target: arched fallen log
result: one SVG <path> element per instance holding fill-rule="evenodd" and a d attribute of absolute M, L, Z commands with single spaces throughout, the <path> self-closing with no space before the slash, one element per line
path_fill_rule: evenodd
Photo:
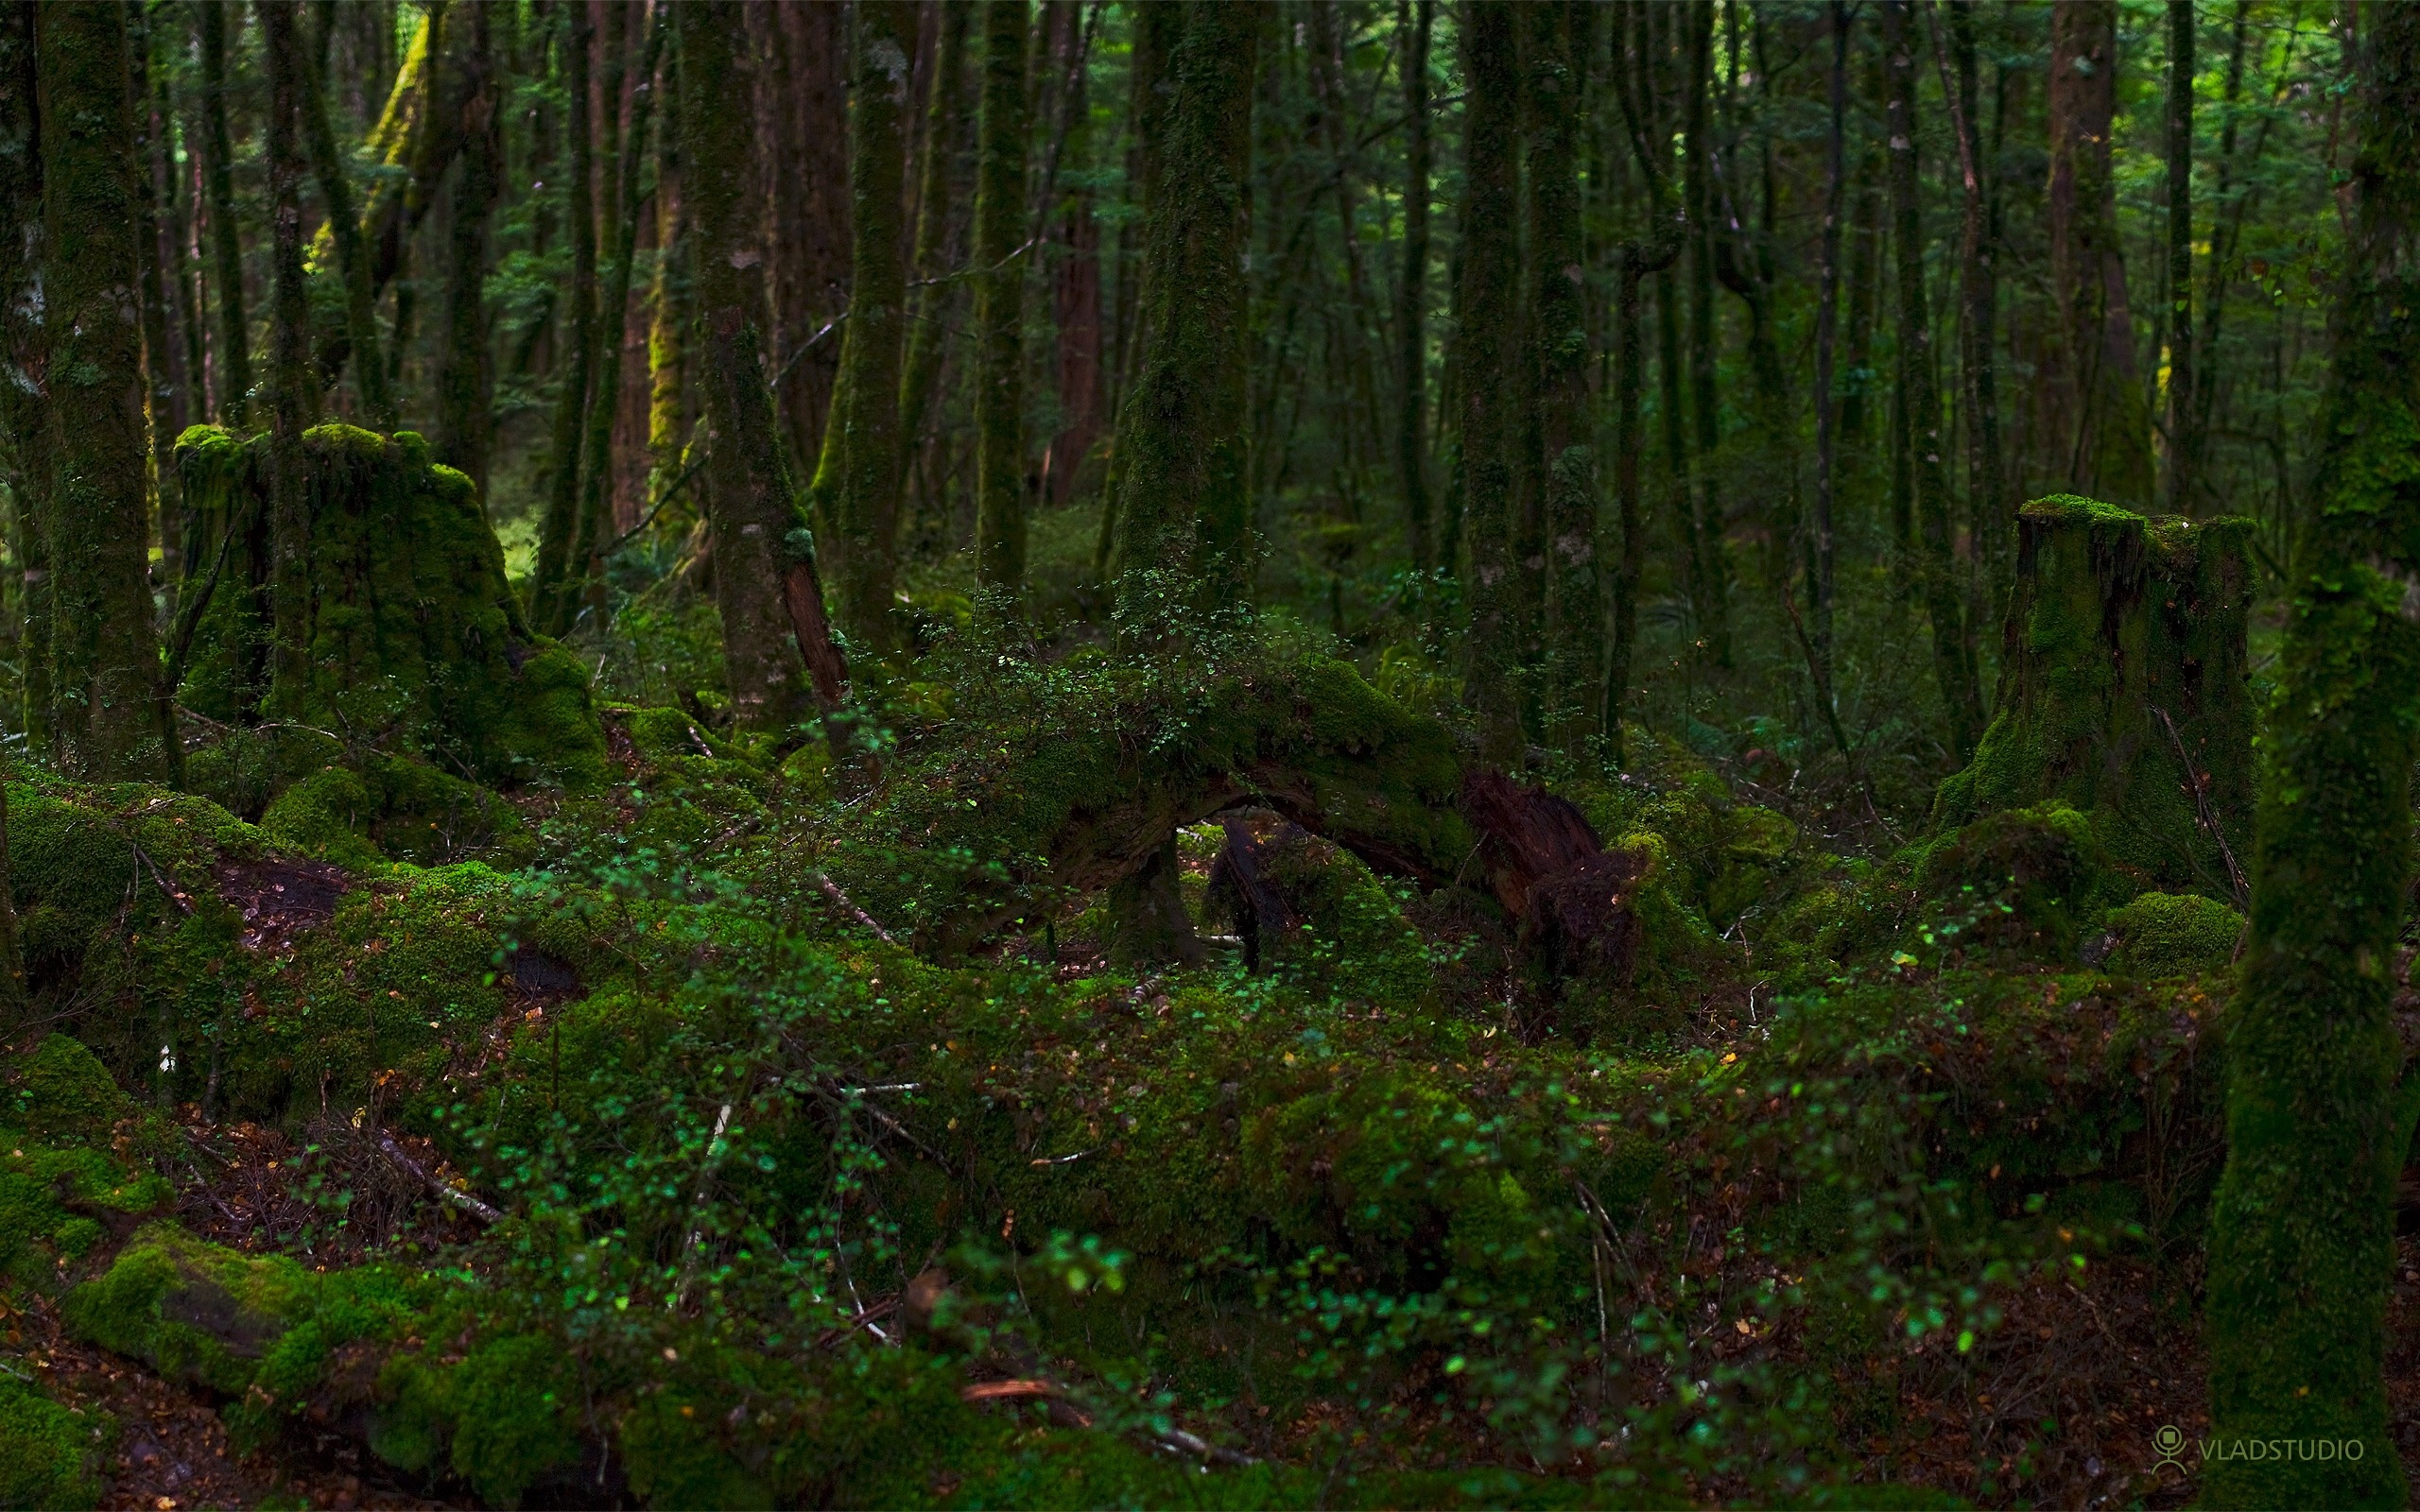
<path fill-rule="evenodd" d="M 965 744 L 937 746 L 891 767 L 870 832 L 890 834 L 897 848 L 839 858 L 847 889 L 896 930 L 906 924 L 919 949 L 947 959 L 1008 926 L 1046 918 L 1071 897 L 1099 893 L 1135 878 L 1178 830 L 1246 807 L 1264 809 L 1352 852 L 1376 871 L 1430 889 L 1460 883 L 1491 893 L 1514 921 L 1543 908 L 1533 932 L 1576 963 L 1603 930 L 1628 927 L 1621 878 L 1642 874 L 1643 860 L 1611 865 L 1598 837 L 1570 803 L 1474 765 L 1445 726 L 1395 706 L 1340 661 L 1261 661 L 1182 680 L 1182 696 L 1150 696 L 1148 680 L 1122 684 L 1110 673 L 1092 690 L 1061 691 L 1052 707 L 1010 729 L 976 725 Z"/>

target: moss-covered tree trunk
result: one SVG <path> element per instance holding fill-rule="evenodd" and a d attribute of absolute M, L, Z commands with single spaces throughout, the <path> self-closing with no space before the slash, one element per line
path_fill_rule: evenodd
<path fill-rule="evenodd" d="M 1908 0 L 1884 0 L 1883 43 L 1887 60 L 1890 193 L 1898 290 L 1898 380 L 1907 417 L 1905 440 L 1919 541 L 1917 576 L 1929 621 L 1935 673 L 1948 719 L 1951 748 L 1962 759 L 1972 753 L 1983 721 L 1978 677 L 1951 549 L 1950 507 L 1939 400 L 1930 351 L 1930 318 L 1925 270 L 1917 154 L 1914 49 L 1918 46 Z"/>
<path fill-rule="evenodd" d="M 687 342 L 695 313 L 691 274 L 693 238 L 683 188 L 682 144 L 685 117 L 677 26 L 670 60 L 665 71 L 666 129 L 659 131 L 655 188 L 657 254 L 647 304 L 649 311 L 647 443 L 653 488 L 669 487 L 679 473 L 687 438 Z"/>
<path fill-rule="evenodd" d="M 490 220 L 499 192 L 502 163 L 500 96 L 491 33 L 492 7 L 468 6 L 458 55 L 458 86 L 453 102 L 461 121 L 462 147 L 449 214 L 446 275 L 446 323 L 437 384 L 438 456 L 468 475 L 483 499 L 487 496 L 493 433 L 493 367 L 488 337 L 486 288 L 490 245 Z"/>
<path fill-rule="evenodd" d="M 750 97 L 749 67 L 739 47 L 745 12 L 731 0 L 680 6 L 674 12 L 683 69 L 682 127 L 684 187 L 696 239 L 697 302 L 706 342 L 704 386 L 709 441 L 704 478 L 728 686 L 735 715 L 748 730 L 785 730 L 813 712 L 813 696 L 838 697 L 827 644 L 819 647 L 821 597 L 810 538 L 801 522 L 762 364 L 762 329 L 769 313 L 761 258 L 759 172 L 752 122 L 728 102 Z M 810 593 L 815 620 L 794 624 L 784 582 L 797 576 Z M 886 391 L 895 406 L 895 370 Z"/>
<path fill-rule="evenodd" d="M 1027 44 L 1030 9 L 1026 0 L 987 0 L 974 234 L 977 339 L 979 347 L 975 401 L 977 437 L 977 575 L 980 584 L 1011 596 L 1021 593 L 1025 570 L 1028 500 L 1023 426 L 1022 339 L 1023 294 L 1028 260 L 1017 253 L 1026 230 Z"/>
<path fill-rule="evenodd" d="M 219 326 L 216 352 L 216 412 L 222 424 L 242 425 L 249 410 L 251 383 L 248 323 L 244 306 L 242 251 L 233 194 L 233 142 L 228 111 L 228 27 L 231 17 L 240 26 L 240 7 L 206 4 L 196 9 L 200 39 L 205 150 L 203 167 L 208 220 L 218 298 Z"/>
<path fill-rule="evenodd" d="M 901 385 L 901 438 L 904 467 L 911 467 L 924 439 L 929 404 L 941 374 L 947 333 L 942 315 L 949 288 L 943 281 L 955 257 L 952 233 L 961 194 L 962 159 L 973 133 L 972 92 L 966 86 L 965 74 L 971 19 L 978 12 L 972 0 L 949 0 L 942 9 L 922 163 L 913 266 L 919 282 L 913 293 Z"/>
<path fill-rule="evenodd" d="M 124 11 L 115 6 L 43 4 L 37 18 L 43 167 L 44 369 L 54 484 L 43 514 L 51 558 L 53 714 L 61 762 L 73 773 L 101 779 L 160 778 L 167 771 L 161 737 L 162 694 L 147 566 L 147 442 L 144 413 L 141 331 L 131 305 L 139 275 L 135 190 L 142 169 L 130 111 Z"/>
<path fill-rule="evenodd" d="M 909 60 L 916 18 L 907 0 L 863 0 L 856 13 L 851 105 L 852 286 L 841 362 L 816 488 L 830 498 L 838 618 L 848 633 L 869 646 L 888 647 L 897 564 L 897 523 L 902 466 L 899 397 L 906 287 L 900 242 L 904 165 L 902 117 L 908 106 Z"/>
<path fill-rule="evenodd" d="M 39 276 L 43 215 L 36 38 L 33 7 L 0 9 L 0 355 L 14 373 L 40 372 L 42 328 L 35 317 L 40 304 L 29 297 Z M 51 749 L 47 552 L 43 507 L 51 488 L 50 436 L 40 391 L 32 384 L 0 383 L 0 424 L 6 425 L 8 479 L 11 503 L 9 539 L 19 597 L 20 719 L 28 752 L 47 754 Z"/>
<path fill-rule="evenodd" d="M 583 421 L 586 418 L 596 349 L 597 289 L 590 68 L 594 33 L 586 6 L 566 6 L 560 14 L 559 49 L 567 98 L 565 168 L 568 179 L 566 203 L 571 249 L 571 274 L 562 329 L 563 361 L 550 433 L 546 499 L 531 587 L 532 617 L 546 633 L 560 634 L 568 625 L 579 600 L 575 578 L 584 568 L 584 553 L 574 540 L 579 511 Z"/>
<path fill-rule="evenodd" d="M 1720 473 L 1711 463 L 1720 441 L 1718 315 L 1714 292 L 1716 239 L 1720 232 L 1713 174 L 1710 108 L 1713 4 L 1688 5 L 1683 14 L 1685 167 L 1688 222 L 1688 301 L 1687 363 L 1695 468 L 1690 476 L 1688 525 L 1693 608 L 1704 654 L 1715 667 L 1727 670 L 1734 663 L 1731 627 L 1731 572 Z"/>
<path fill-rule="evenodd" d="M 337 139 L 326 105 L 325 91 L 317 69 L 304 69 L 302 81 L 303 136 L 324 211 L 323 224 L 332 241 L 344 290 L 344 326 L 354 380 L 363 417 L 373 429 L 390 430 L 398 421 L 375 317 L 376 293 L 371 257 L 359 221 L 360 211 L 344 153 Z M 332 384 L 337 375 L 330 371 L 326 380 Z"/>
<path fill-rule="evenodd" d="M 2242 988 L 2226 1024 L 2227 1160 L 2212 1210 L 2207 1297 L 2213 1453 L 2204 1463 L 2203 1501 L 2213 1507 L 2404 1506 L 2409 1492 L 2393 1431 L 2383 1372 L 2388 1297 L 2396 1255 L 2394 1193 L 2411 1137 L 2410 1099 L 2394 1095 L 2401 1054 L 2393 1016 L 2396 954 L 2411 876 L 2410 775 L 2420 747 L 2420 638 L 2411 609 L 2420 562 L 2412 437 L 2420 416 L 2420 7 L 2365 7 L 2360 45 L 2353 208 L 2312 502 L 2292 578 L 2293 599 L 2264 747 L 2249 940 Z M 2247 1441 L 2358 1440 L 2360 1455 L 2251 1458 Z"/>
<path fill-rule="evenodd" d="M 155 517 L 161 549 L 163 580 L 173 590 L 182 556 L 182 511 L 176 498 L 173 450 L 175 435 L 182 428 L 181 352 L 170 336 L 155 166 L 162 159 L 156 135 L 165 129 L 165 112 L 154 112 L 152 43 L 148 15 L 138 9 L 129 14 L 130 102 L 140 168 L 136 183 L 141 305 Z"/>
<path fill-rule="evenodd" d="M 2253 801 L 2251 698 L 2246 671 L 2246 623 L 2252 597 L 2248 520 L 2151 520 L 2080 497 L 2059 496 L 2033 501 L 2020 511 L 2017 571 L 2006 627 L 1998 709 L 1969 767 L 1942 785 L 1935 817 L 1945 830 L 1989 814 L 2056 799 L 2088 816 L 2101 842 L 2137 885 L 2234 898 L 2240 886 L 2239 859 L 2247 856 Z"/>
<path fill-rule="evenodd" d="M 1150 344 L 1119 429 L 1118 598 L 1132 633 L 1148 633 L 1162 604 L 1194 594 L 1231 605 L 1248 598 L 1251 581 L 1249 441 L 1245 404 L 1244 197 L 1251 152 L 1252 86 L 1265 5 L 1239 3 L 1190 7 L 1167 63 L 1159 170 L 1152 177 L 1144 300 Z"/>
<path fill-rule="evenodd" d="M 1406 166 L 1395 335 L 1398 365 L 1397 447 L 1399 486 L 1402 490 L 1406 543 L 1415 571 L 1426 574 L 1437 565 L 1428 485 L 1427 439 L 1426 433 L 1427 341 L 1426 320 L 1428 285 L 1431 143 L 1427 74 L 1435 8 L 1434 0 L 1397 0 L 1395 9 L 1406 125 Z"/>

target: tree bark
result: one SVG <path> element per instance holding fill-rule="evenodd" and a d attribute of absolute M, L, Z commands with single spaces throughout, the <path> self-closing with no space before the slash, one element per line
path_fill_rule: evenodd
<path fill-rule="evenodd" d="M 1703 650 L 1714 667 L 1728 670 L 1734 662 L 1730 625 L 1730 571 L 1721 490 L 1712 459 L 1720 438 L 1718 384 L 1717 316 L 1714 294 L 1717 221 L 1711 158 L 1714 149 L 1708 112 L 1713 0 L 1699 0 L 1684 16 L 1684 113 L 1685 191 L 1689 224 L 1687 357 L 1696 466 L 1691 477 L 1689 532 L 1696 616 Z"/>
<path fill-rule="evenodd" d="M 867 646 L 884 650 L 893 643 L 890 610 L 897 566 L 897 527 L 900 490 L 899 390 L 905 288 L 899 235 L 904 159 L 901 118 L 907 105 L 913 13 L 906 0 L 862 0 L 856 21 L 851 109 L 852 289 L 830 431 L 825 437 L 817 490 L 829 492 L 837 545 L 838 618 L 847 634 Z"/>
<path fill-rule="evenodd" d="M 161 741 L 162 693 L 147 571 L 147 466 L 141 329 L 126 309 L 139 278 L 137 189 L 143 171 L 128 98 L 126 15 L 120 7 L 50 2 L 37 11 L 43 232 L 43 318 L 48 348 L 43 367 L 55 483 L 46 508 L 52 612 L 53 718 L 64 769 L 87 781 L 159 780 L 170 769 Z"/>
<path fill-rule="evenodd" d="M 735 715 L 744 729 L 785 731 L 811 713 L 811 687 L 785 593 L 785 577 L 799 568 L 820 602 L 811 541 L 800 524 L 772 401 L 761 366 L 762 327 L 769 311 L 758 231 L 762 207 L 753 123 L 728 102 L 750 97 L 749 65 L 742 52 L 744 11 L 737 0 L 695 0 L 673 9 L 682 69 L 681 117 L 684 184 L 696 239 L 697 297 L 701 326 L 707 336 L 705 396 L 709 443 L 704 480 L 727 680 Z"/>
<path fill-rule="evenodd" d="M 1844 0 L 1831 0 L 1828 12 L 1832 56 L 1828 77 L 1824 208 L 1820 250 L 1820 286 L 1815 340 L 1815 419 L 1818 453 L 1814 515 L 1811 523 L 1810 627 L 1817 661 L 1828 675 L 1832 660 L 1835 562 L 1834 526 L 1838 435 L 1835 360 L 1838 337 L 1842 214 L 1845 189 L 1845 129 L 1848 60 L 1853 13 Z"/>
<path fill-rule="evenodd" d="M 576 576 L 584 568 L 586 542 L 574 540 L 580 516 L 580 466 L 587 450 L 583 443 L 596 347 L 597 301 L 591 69 L 594 35 L 585 0 L 564 6 L 559 14 L 560 57 L 568 103 L 565 125 L 566 213 L 570 223 L 571 275 L 562 334 L 563 363 L 551 423 L 546 499 L 531 587 L 531 617 L 542 633 L 560 635 L 568 627 L 579 601 Z"/>
<path fill-rule="evenodd" d="M 197 7 L 201 46 L 205 133 L 204 168 L 209 224 L 219 299 L 219 335 L 216 353 L 216 410 L 221 423 L 233 427 L 244 424 L 250 400 L 249 329 L 245 314 L 240 234 L 235 215 L 233 172 L 233 145 L 227 108 L 227 26 L 230 14 L 240 24 L 241 8 L 214 4 Z"/>
<path fill-rule="evenodd" d="M 770 135 L 780 150 L 766 163 L 771 241 L 769 260 L 776 338 L 769 352 L 778 370 L 787 372 L 777 396 L 792 455 L 804 466 L 821 455 L 834 410 L 844 336 L 835 332 L 809 351 L 799 350 L 847 308 L 853 274 L 847 8 L 837 4 L 780 4 L 763 8 L 775 68 L 770 86 Z"/>
<path fill-rule="evenodd" d="M 913 293 L 901 396 L 902 459 L 909 465 L 924 441 L 928 406 L 941 371 L 946 342 L 942 313 L 947 298 L 946 276 L 950 270 L 962 162 L 973 135 L 965 74 L 971 19 L 977 13 L 975 0 L 943 0 L 937 61 L 927 109 L 925 154 L 921 166 L 914 266 L 918 282 Z"/>
<path fill-rule="evenodd" d="M 356 392 L 369 428 L 386 432 L 395 428 L 397 416 L 375 318 L 376 295 L 370 255 L 361 232 L 358 210 L 345 159 L 329 120 L 323 88 L 316 72 L 307 72 L 302 79 L 304 140 L 325 210 L 324 222 L 332 237 L 344 287 L 345 328 Z"/>
<path fill-rule="evenodd" d="M 2192 288 L 2192 174 L 2196 22 L 2193 0 L 2169 0 L 2169 76 L 2167 105 L 2168 256 L 2169 321 L 2168 509 L 2176 515 L 2193 514 L 2194 471 L 2199 445 Z"/>
<path fill-rule="evenodd" d="M 1463 43 L 1467 86 L 1458 362 L 1461 369 L 1460 421 L 1471 571 L 1466 590 L 1470 619 L 1464 697 L 1478 717 L 1482 761 L 1517 770 L 1525 743 L 1512 684 L 1519 659 L 1512 546 L 1516 413 L 1512 399 L 1513 356 L 1509 345 L 1519 273 L 1517 175 L 1520 148 L 1516 11 L 1502 0 L 1474 0 L 1465 14 Z"/>
<path fill-rule="evenodd" d="M 2111 153 L 2117 60 L 2116 0 L 2057 0 L 2053 11 L 2049 88 L 2050 167 L 2048 208 L 2053 284 L 2063 309 L 2065 381 L 2054 388 L 2067 407 L 2054 432 L 2069 448 L 2070 487 L 2131 508 L 2149 507 L 2155 490 L 2148 410 L 2135 358 L 2133 323 L 2117 223 Z"/>
<path fill-rule="evenodd" d="M 1150 635 L 1167 606 L 1194 593 L 1211 604 L 1247 601 L 1253 575 L 1250 535 L 1251 476 L 1245 406 L 1247 292 L 1242 270 L 1255 55 L 1266 7 L 1256 2 L 1190 8 L 1167 68 L 1162 169 L 1151 175 L 1144 316 L 1150 343 L 1120 430 L 1119 602 L 1130 634 Z"/>
<path fill-rule="evenodd" d="M 1930 622 L 1936 675 L 1948 720 L 1951 750 L 1961 763 L 1972 754 L 1982 723 L 1977 678 L 1951 553 L 1948 489 L 1942 456 L 1941 414 L 1930 352 L 1930 319 L 1925 278 L 1916 138 L 1913 48 L 1909 0 L 1884 0 L 1883 43 L 1887 60 L 1890 191 L 1898 288 L 1898 385 L 1905 412 L 1905 440 L 1918 544 L 1917 577 Z"/>
<path fill-rule="evenodd" d="M 2383 1367 L 2396 1252 L 2395 1187 L 2411 1137 L 2416 1079 L 2401 1052 L 2394 1021 L 2397 948 L 2412 875 L 2411 773 L 2420 744 L 2420 637 L 2408 610 L 2420 522 L 2406 478 L 2420 381 L 2411 326 L 2420 287 L 2420 7 L 2365 7 L 2356 58 L 2350 215 L 2313 493 L 2289 585 L 2291 606 L 2263 749 L 2249 931 L 2239 993 L 2228 1011 L 2225 1058 L 2227 1161 L 2211 1208 L 2207 1297 L 2213 1454 L 2204 1469 L 2202 1496 L 2210 1506 L 2403 1506 L 2410 1492 L 2394 1444 Z M 2259 1461 L 2224 1452 L 2245 1440 L 2283 1437 L 2370 1445 L 2360 1456 Z"/>
<path fill-rule="evenodd" d="M 1021 256 L 1027 151 L 1027 38 L 1029 8 L 1025 0 L 987 0 L 984 18 L 984 58 L 973 255 L 977 274 L 975 320 L 978 353 L 976 393 L 977 521 L 977 581 L 1013 600 L 1022 593 L 1027 545 L 1027 495 L 1022 422 L 1022 314 L 1027 260 Z"/>
<path fill-rule="evenodd" d="M 1061 109 L 1063 137 L 1053 148 L 1043 185 L 1064 208 L 1045 207 L 1055 221 L 1056 262 L 1050 272 L 1057 335 L 1055 360 L 1060 428 L 1048 440 L 1041 464 L 1040 502 L 1055 506 L 1069 501 L 1099 437 L 1104 403 L 1102 282 L 1095 193 L 1087 179 L 1058 188 L 1060 163 L 1090 159 L 1089 27 L 1079 6 L 1065 5 L 1060 35 L 1066 57 L 1052 62 L 1064 72 L 1066 97 Z"/>
<path fill-rule="evenodd" d="M 489 223 L 499 187 L 501 143 L 491 30 L 492 7 L 472 5 L 459 55 L 460 86 L 456 104 L 462 130 L 461 162 L 451 206 L 446 277 L 447 318 L 437 397 L 439 459 L 469 475 L 483 501 L 487 498 L 493 426 L 493 373 L 489 348 L 485 292 L 490 238 Z"/>
<path fill-rule="evenodd" d="M 137 180 L 137 230 L 147 421 L 151 442 L 155 514 L 162 555 L 162 579 L 172 586 L 177 581 L 182 555 L 182 511 L 177 502 L 172 455 L 182 402 L 180 354 L 170 336 L 167 297 L 164 274 L 155 165 L 160 156 L 158 137 L 165 119 L 153 112 L 151 41 L 147 15 L 136 9 L 129 17 L 129 96 L 141 171 Z"/>
<path fill-rule="evenodd" d="M 1580 118 L 1580 74 L 1572 32 L 1580 21 L 1569 5 L 1538 5 L 1527 10 L 1531 26 L 1529 73 L 1536 130 L 1528 156 L 1535 240 L 1530 255 L 1532 315 L 1528 360 L 1537 372 L 1540 431 L 1546 467 L 1544 507 L 1547 543 L 1546 741 L 1574 761 L 1584 759 L 1599 730 L 1603 673 L 1603 596 L 1597 543 L 1598 481 L 1590 407 L 1577 134 Z"/>
<path fill-rule="evenodd" d="M 1427 479 L 1428 464 L 1426 427 L 1427 342 L 1426 321 L 1429 252 L 1430 136 L 1427 72 L 1436 0 L 1396 0 L 1396 25 L 1402 49 L 1400 61 L 1407 129 L 1406 167 L 1397 318 L 1399 388 L 1397 426 L 1399 485 L 1403 493 L 1406 541 L 1414 570 L 1425 575 L 1437 567 Z"/>
<path fill-rule="evenodd" d="M 297 134 L 309 65 L 296 24 L 297 0 L 260 0 L 259 9 L 271 87 L 267 127 L 272 224 L 271 439 L 269 447 L 272 639 L 271 706 L 289 718 L 301 712 L 310 679 L 307 631 L 311 557 L 309 507 L 302 454 L 302 435 L 317 418 L 319 388 L 311 364 L 310 314 L 302 264 L 301 188 L 304 167 Z"/>
<path fill-rule="evenodd" d="M 1123 526 L 1120 517 L 1133 426 L 1141 420 L 1132 401 L 1131 373 L 1137 382 L 1149 353 L 1151 265 L 1149 241 L 1162 198 L 1157 184 L 1167 129 L 1167 106 L 1174 92 L 1168 70 L 1185 21 L 1185 9 L 1176 4 L 1140 7 L 1135 15 L 1131 73 L 1130 121 L 1134 139 L 1133 170 L 1137 199 L 1143 211 L 1143 250 L 1121 274 L 1121 302 L 1131 305 L 1119 328 L 1121 396 L 1095 558 L 1096 575 L 1109 576 Z M 1130 302 L 1123 291 L 1128 283 L 1137 291 Z"/>
<path fill-rule="evenodd" d="M 53 482 L 50 430 L 41 386 L 44 353 L 33 290 L 39 287 L 43 227 L 42 141 L 38 126 L 38 77 L 35 7 L 18 6 L 0 9 L 0 352 L 16 381 L 0 383 L 0 423 L 7 427 L 11 547 L 20 611 L 17 652 L 22 669 L 20 718 L 28 754 L 53 756 L 48 516 Z"/>

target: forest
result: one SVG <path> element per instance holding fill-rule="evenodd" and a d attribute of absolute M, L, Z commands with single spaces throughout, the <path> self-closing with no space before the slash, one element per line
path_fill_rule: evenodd
<path fill-rule="evenodd" d="M 2411 780 L 2420 757 L 2420 4 L 2318 0 L 0 0 L 0 1507 L 2402 1507 L 2420 1444 L 2420 1028 Z"/>

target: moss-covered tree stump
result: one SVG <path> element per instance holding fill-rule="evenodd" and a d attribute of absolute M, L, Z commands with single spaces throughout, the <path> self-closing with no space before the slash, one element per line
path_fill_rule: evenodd
<path fill-rule="evenodd" d="M 195 542 L 186 602 L 204 602 L 181 694 L 189 708 L 228 724 L 278 719 L 324 729 L 353 746 L 424 754 L 493 785 L 539 779 L 583 786 L 605 774 L 604 740 L 584 668 L 567 651 L 531 631 L 507 578 L 500 544 L 469 478 L 432 460 L 424 439 L 408 431 L 389 438 L 337 423 L 309 429 L 302 438 L 309 540 L 307 622 L 300 633 L 304 672 L 295 686 L 274 680 L 266 648 L 278 634 L 267 588 L 268 497 L 267 438 L 241 439 L 216 427 L 193 427 L 176 449 Z"/>
<path fill-rule="evenodd" d="M 2090 500 L 2062 494 L 2034 501 L 2020 511 L 2018 571 L 2006 629 L 1997 711 L 1970 765 L 1943 784 L 1934 806 L 1935 830 L 1945 834 L 1984 816 L 2057 800 L 2085 816 L 2103 848 L 2138 885 L 2238 896 L 2253 806 L 2252 709 L 2246 675 L 2246 617 L 2251 595 L 2248 520 L 2151 519 Z"/>

